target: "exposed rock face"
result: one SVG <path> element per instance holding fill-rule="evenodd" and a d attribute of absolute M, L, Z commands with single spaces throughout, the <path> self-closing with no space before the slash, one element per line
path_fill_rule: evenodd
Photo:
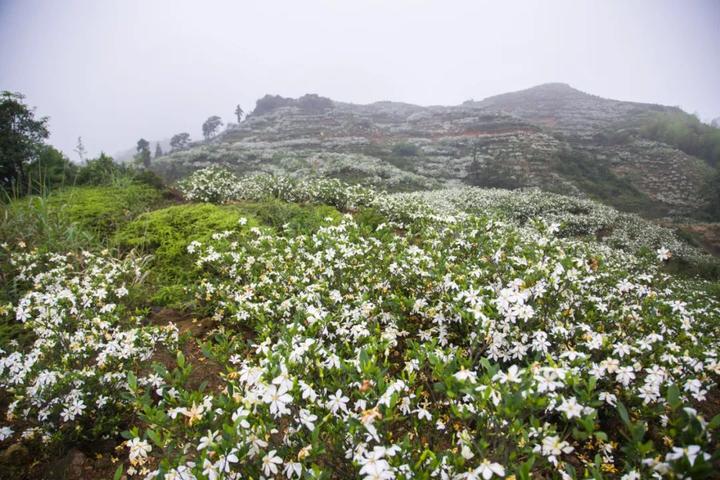
<path fill-rule="evenodd" d="M 587 188 L 593 183 L 606 183 L 622 193 L 625 204 L 615 206 L 654 215 L 688 215 L 696 211 L 703 201 L 699 193 L 710 169 L 704 162 L 667 145 L 638 138 L 625 132 L 628 127 L 657 112 L 678 111 L 672 107 L 609 100 L 586 94 L 563 84 L 546 84 L 526 90 L 450 107 L 434 106 L 426 107 L 394 102 L 379 102 L 363 106 L 338 102 L 315 95 L 306 95 L 297 99 L 269 96 L 260 99 L 251 115 L 210 142 L 155 160 L 155 170 L 172 180 L 211 163 L 221 162 L 242 173 L 266 172 L 299 175 L 323 174 L 354 182 L 364 182 L 392 190 L 409 190 L 468 184 L 487 186 L 537 187 L 567 194 L 583 195 L 588 193 L 610 203 L 620 197 L 610 189 Z"/>

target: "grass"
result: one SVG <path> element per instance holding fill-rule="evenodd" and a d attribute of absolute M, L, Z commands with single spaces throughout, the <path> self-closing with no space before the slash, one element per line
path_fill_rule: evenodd
<path fill-rule="evenodd" d="M 17 281 L 15 268 L 8 260 L 8 250 L 18 248 L 46 252 L 63 253 L 104 248 L 108 246 L 108 238 L 116 229 L 130 221 L 139 214 L 156 207 L 163 200 L 160 190 L 144 184 L 129 183 L 124 185 L 65 188 L 45 195 L 18 198 L 0 206 L 0 239 L 7 244 L 7 248 L 0 248 L 0 312 L 5 304 L 15 302 L 24 292 L 24 286 Z M 0 344 L 4 345 L 11 340 L 24 340 L 19 323 L 0 315 Z"/>
<path fill-rule="evenodd" d="M 185 204 L 155 210 L 141 215 L 121 228 L 113 235 L 111 243 L 123 252 L 134 249 L 154 255 L 149 280 L 151 287 L 148 300 L 153 304 L 178 306 L 192 300 L 185 295 L 185 288 L 191 281 L 195 269 L 186 248 L 193 241 L 207 241 L 214 232 L 237 229 L 242 214 L 236 207 L 207 204 Z M 249 219 L 250 226 L 258 223 L 253 219 Z"/>
<path fill-rule="evenodd" d="M 328 218 L 337 223 L 342 215 L 333 207 L 322 205 L 301 205 L 285 203 L 278 200 L 271 200 L 264 202 L 254 202 L 220 206 L 206 203 L 196 203 L 172 206 L 143 214 L 120 228 L 112 238 L 111 244 L 126 252 L 132 249 L 152 254 L 154 258 L 149 280 L 152 287 L 148 301 L 155 305 L 188 308 L 193 299 L 186 294 L 186 287 L 193 282 L 196 268 L 187 249 L 192 241 L 207 242 L 215 232 L 235 231 L 241 228 L 239 222 L 242 217 L 248 221 L 243 228 L 262 226 L 287 235 L 315 232 Z"/>

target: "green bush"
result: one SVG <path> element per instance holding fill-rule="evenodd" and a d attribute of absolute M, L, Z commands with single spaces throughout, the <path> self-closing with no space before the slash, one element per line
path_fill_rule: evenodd
<path fill-rule="evenodd" d="M 264 202 L 254 202 L 235 205 L 191 204 L 173 206 L 143 214 L 120 229 L 113 239 L 113 244 L 126 251 L 134 248 L 155 255 L 149 279 L 154 287 L 150 300 L 157 304 L 178 306 L 190 300 L 185 293 L 184 287 L 191 284 L 196 268 L 187 247 L 194 241 L 203 243 L 209 241 L 214 233 L 226 231 L 235 231 L 261 225 L 271 227 L 281 233 L 291 235 L 312 233 L 322 225 L 329 223 L 324 219 L 329 218 L 338 223 L 342 215 L 332 207 L 324 205 L 304 205 L 290 204 L 275 199 Z M 240 225 L 241 218 L 246 218 L 246 224 Z"/>
<path fill-rule="evenodd" d="M 94 244 L 99 244 L 119 226 L 143 212 L 153 208 L 161 198 L 160 191 L 145 185 L 132 184 L 126 187 L 73 187 L 54 192 L 46 196 L 32 196 L 15 200 L 1 207 L 0 218 L 0 235 L 5 241 L 21 242 L 44 251 L 70 251 L 88 247 Z"/>
<path fill-rule="evenodd" d="M 131 184 L 126 186 L 76 187 L 63 190 L 49 196 L 47 200 L 49 207 L 86 230 L 98 235 L 102 238 L 111 234 L 121 225 L 132 219 L 141 213 L 156 207 L 162 198 L 161 192 L 147 185 Z"/>
<path fill-rule="evenodd" d="M 272 227 L 281 233 L 296 234 L 306 234 L 315 232 L 321 226 L 327 224 L 325 218 L 331 218 L 333 222 L 339 222 L 341 215 L 337 209 L 327 205 L 302 205 L 283 202 L 279 200 L 268 200 L 270 201 L 245 203 L 241 205 L 242 209 L 253 215 L 266 226 Z"/>
<path fill-rule="evenodd" d="M 162 305 L 171 305 L 186 300 L 183 287 L 190 284 L 195 268 L 188 252 L 188 247 L 192 241 L 204 242 L 210 239 L 213 233 L 241 228 L 239 222 L 244 215 L 237 206 L 218 206 L 210 204 L 188 204 L 168 207 L 143 214 L 120 229 L 113 237 L 113 244 L 123 250 L 137 249 L 143 252 L 153 254 L 154 258 L 149 280 L 154 287 L 151 300 Z M 246 226 L 254 226 L 258 223 L 251 217 Z"/>
<path fill-rule="evenodd" d="M 419 147 L 411 143 L 400 143 L 394 145 L 392 149 L 392 154 L 399 156 L 415 156 L 419 155 L 420 151 Z"/>

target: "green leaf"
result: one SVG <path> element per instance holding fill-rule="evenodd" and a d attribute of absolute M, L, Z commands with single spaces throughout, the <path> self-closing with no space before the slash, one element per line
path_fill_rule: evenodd
<path fill-rule="evenodd" d="M 608 441 L 608 437 L 606 433 L 601 431 L 597 432 L 595 432 L 594 435 L 597 439 L 603 441 L 603 442 L 607 442 Z"/>
<path fill-rule="evenodd" d="M 186 363 L 184 354 L 180 351 L 178 351 L 177 356 L 177 363 L 178 367 L 182 368 L 184 367 Z"/>
<path fill-rule="evenodd" d="M 708 424 L 707 427 L 709 430 L 713 430 L 718 428 L 719 426 L 720 428 L 720 414 L 719 414 L 714 417 L 711 420 Z"/>
<path fill-rule="evenodd" d="M 137 378 L 134 373 L 131 370 L 128 374 L 127 379 L 129 387 L 132 392 L 135 392 L 137 389 Z"/>
<path fill-rule="evenodd" d="M 147 430 L 146 433 L 147 437 L 151 439 L 158 447 L 163 448 L 164 446 L 161 436 L 156 432 L 152 430 Z"/>
<path fill-rule="evenodd" d="M 120 480 L 121 476 L 122 477 L 124 469 L 123 464 L 119 465 L 114 474 L 113 479 L 114 480 Z"/>
<path fill-rule="evenodd" d="M 667 391 L 666 398 L 669 404 L 673 409 L 677 409 L 681 404 L 680 395 L 680 389 L 674 384 L 669 387 Z"/>
<path fill-rule="evenodd" d="M 626 408 L 623 404 L 622 402 L 618 402 L 617 407 L 618 412 L 622 421 L 627 425 L 631 424 L 628 412 Z"/>

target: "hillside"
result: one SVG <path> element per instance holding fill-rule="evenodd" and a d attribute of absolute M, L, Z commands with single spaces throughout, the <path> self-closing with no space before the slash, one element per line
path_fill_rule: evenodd
<path fill-rule="evenodd" d="M 197 144 L 186 150 L 173 153 L 154 161 L 153 169 L 171 181 L 196 169 L 216 163 L 224 164 L 240 174 L 261 172 L 299 176 L 326 176 L 394 191 L 407 191 L 467 185 L 504 188 L 537 187 L 548 191 L 592 198 L 626 211 L 637 212 L 649 217 L 701 216 L 707 202 L 702 193 L 713 170 L 710 162 L 682 151 L 680 146 L 663 143 L 643 133 L 646 124 L 659 116 L 686 115 L 677 108 L 605 99 L 587 94 L 563 84 L 549 84 L 454 106 L 419 106 L 388 101 L 359 106 L 309 94 L 298 99 L 268 96 L 258 100 L 256 109 L 244 121 L 205 144 Z"/>
<path fill-rule="evenodd" d="M 718 264 L 656 224 L 591 201 L 542 192 L 468 188 L 390 194 L 332 179 L 295 179 L 266 176 L 238 178 L 217 166 L 197 172 L 177 184 L 181 196 L 128 178 L 105 185 L 76 187 L 2 204 L 0 258 L 0 477 L 23 479 L 186 479 L 279 478 L 446 479 L 715 478 L 720 455 Z M 676 272 L 678 262 L 714 265 L 715 282 Z"/>

